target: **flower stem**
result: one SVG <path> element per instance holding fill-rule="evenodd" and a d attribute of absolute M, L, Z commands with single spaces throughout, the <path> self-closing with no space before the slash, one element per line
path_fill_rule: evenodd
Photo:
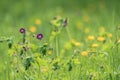
<path fill-rule="evenodd" d="M 59 54 L 59 45 L 58 36 L 55 37 L 56 47 L 56 55 L 58 58 Z"/>
<path fill-rule="evenodd" d="M 72 39 L 71 35 L 69 31 L 69 29 L 70 28 L 66 27 L 66 31 L 68 36 L 70 40 Z"/>

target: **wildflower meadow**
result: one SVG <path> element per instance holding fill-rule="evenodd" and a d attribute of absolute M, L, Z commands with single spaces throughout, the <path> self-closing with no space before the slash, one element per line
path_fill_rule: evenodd
<path fill-rule="evenodd" d="M 120 4 L 120 0 L 9 0 L 11 1 L 5 0 L 0 0 L 0 80 L 120 80 Z"/>

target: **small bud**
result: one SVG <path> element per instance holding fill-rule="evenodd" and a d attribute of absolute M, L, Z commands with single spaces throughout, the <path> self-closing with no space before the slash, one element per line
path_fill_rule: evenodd
<path fill-rule="evenodd" d="M 27 49 L 24 45 L 23 47 L 23 50 L 26 51 L 27 51 Z"/>
<path fill-rule="evenodd" d="M 35 37 L 37 35 L 33 34 L 32 37 Z"/>
<path fill-rule="evenodd" d="M 13 44 L 13 41 L 10 39 L 7 40 L 9 49 L 11 49 Z"/>
<path fill-rule="evenodd" d="M 67 17 L 64 21 L 63 26 L 64 27 L 66 27 L 68 24 L 68 19 Z"/>

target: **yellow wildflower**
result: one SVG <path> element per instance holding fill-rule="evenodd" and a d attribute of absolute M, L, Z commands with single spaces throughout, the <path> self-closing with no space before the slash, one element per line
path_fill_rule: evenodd
<path fill-rule="evenodd" d="M 86 51 L 84 51 L 82 52 L 81 53 L 82 56 L 87 56 L 88 54 L 88 52 Z"/>
<path fill-rule="evenodd" d="M 46 72 L 48 71 L 48 68 L 44 66 L 44 67 L 41 68 L 41 72 L 45 73 Z"/>
<path fill-rule="evenodd" d="M 118 43 L 120 43 L 120 39 L 118 39 Z"/>
<path fill-rule="evenodd" d="M 90 30 L 89 28 L 86 28 L 84 32 L 87 34 L 91 31 Z"/>
<path fill-rule="evenodd" d="M 103 37 L 98 37 L 97 40 L 102 42 L 103 41 L 106 39 Z"/>
<path fill-rule="evenodd" d="M 93 36 L 88 36 L 88 40 L 94 40 L 96 38 Z"/>
<path fill-rule="evenodd" d="M 76 42 L 73 38 L 70 42 L 73 44 Z"/>
<path fill-rule="evenodd" d="M 97 48 L 98 46 L 99 45 L 95 43 L 93 44 L 92 45 L 93 48 Z"/>
<path fill-rule="evenodd" d="M 79 30 L 81 30 L 83 26 L 83 23 L 79 22 L 77 22 L 76 25 Z"/>
<path fill-rule="evenodd" d="M 102 25 L 99 29 L 100 32 L 104 33 L 105 31 L 104 25 L 103 27 Z"/>
<path fill-rule="evenodd" d="M 80 42 L 76 42 L 75 45 L 76 46 L 81 46 L 81 43 Z"/>
<path fill-rule="evenodd" d="M 36 32 L 36 27 L 35 26 L 31 26 L 29 29 L 31 33 L 32 31 L 32 33 Z"/>
<path fill-rule="evenodd" d="M 40 19 L 36 19 L 35 22 L 36 25 L 40 25 L 42 22 Z"/>
<path fill-rule="evenodd" d="M 52 54 L 52 50 L 50 50 L 52 49 L 48 50 L 48 55 L 51 55 Z"/>
<path fill-rule="evenodd" d="M 110 33 L 106 35 L 110 38 L 112 37 L 112 34 Z"/>
<path fill-rule="evenodd" d="M 73 39 L 72 38 L 71 43 L 72 45 L 80 47 L 78 46 L 81 46 L 81 43 L 76 41 Z"/>

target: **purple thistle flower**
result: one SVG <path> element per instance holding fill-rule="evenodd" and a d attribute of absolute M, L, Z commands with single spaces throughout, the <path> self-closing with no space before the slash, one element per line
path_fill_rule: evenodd
<path fill-rule="evenodd" d="M 20 28 L 20 33 L 25 33 L 26 31 L 24 28 Z"/>
<path fill-rule="evenodd" d="M 37 34 L 37 39 L 41 40 L 43 38 L 43 34 L 39 33 L 41 34 Z"/>

